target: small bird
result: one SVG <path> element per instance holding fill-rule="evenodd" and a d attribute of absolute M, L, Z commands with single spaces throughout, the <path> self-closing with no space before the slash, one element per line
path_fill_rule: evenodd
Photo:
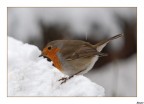
<path fill-rule="evenodd" d="M 94 65 L 98 59 L 99 57 L 103 56 L 107 56 L 107 54 L 103 53 L 101 53 L 102 50 L 111 40 L 116 39 L 123 36 L 123 34 L 119 34 L 115 36 L 108 39 L 103 40 L 94 45 L 90 44 L 90 43 L 80 40 L 57 40 L 49 42 L 43 50 L 41 55 L 39 56 L 42 56 L 48 59 L 49 60 L 53 61 L 53 65 L 59 70 L 63 73 L 69 76 L 70 77 L 64 77 L 59 80 L 60 81 L 62 81 L 61 84 L 65 83 L 67 80 L 71 78 L 75 75 L 82 75 L 86 73 L 90 70 L 91 70 Z"/>

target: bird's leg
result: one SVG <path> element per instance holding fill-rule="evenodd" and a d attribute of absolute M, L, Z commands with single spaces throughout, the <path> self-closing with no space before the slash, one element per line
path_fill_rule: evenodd
<path fill-rule="evenodd" d="M 61 84 L 65 83 L 68 79 L 67 77 L 63 77 L 57 81 L 62 81 Z"/>
<path fill-rule="evenodd" d="M 61 81 L 62 80 L 61 84 L 66 83 L 66 81 L 72 78 L 73 77 L 75 76 L 73 75 L 77 75 L 83 71 L 85 71 L 84 70 L 80 71 L 77 73 L 68 77 L 63 77 L 57 81 Z"/>
<path fill-rule="evenodd" d="M 61 84 L 65 83 L 68 79 L 71 79 L 74 75 L 67 77 L 63 77 L 57 81 L 62 81 Z"/>
<path fill-rule="evenodd" d="M 71 79 L 74 75 L 67 77 L 63 77 L 57 81 L 59 81 L 69 79 Z"/>
<path fill-rule="evenodd" d="M 69 76 L 68 79 L 70 79 L 75 76 L 73 75 L 71 76 Z"/>
<path fill-rule="evenodd" d="M 66 77 L 62 77 L 62 78 L 57 81 L 59 81 L 69 79 Z"/>

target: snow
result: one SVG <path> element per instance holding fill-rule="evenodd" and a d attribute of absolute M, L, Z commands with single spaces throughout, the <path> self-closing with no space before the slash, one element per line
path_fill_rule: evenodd
<path fill-rule="evenodd" d="M 105 92 L 105 96 L 114 96 L 121 97 L 119 96 L 135 97 L 137 92 L 136 90 L 137 88 L 137 77 L 136 58 L 136 54 L 125 60 L 117 60 L 108 64 L 107 65 L 96 70 L 92 70 L 88 73 L 84 75 L 93 81 L 98 83 L 104 87 L 106 91 Z"/>
<path fill-rule="evenodd" d="M 103 96 L 105 95 L 105 91 L 103 87 L 95 83 L 94 83 L 87 78 L 81 75 L 79 75 L 75 76 L 62 85 L 60 84 L 62 83 L 57 80 L 67 75 L 62 74 L 59 70 L 52 66 L 52 62 L 48 62 L 45 58 L 41 57 L 37 57 L 41 54 L 41 52 L 36 46 L 28 44 L 25 44 L 11 37 L 8 37 L 8 96 Z"/>

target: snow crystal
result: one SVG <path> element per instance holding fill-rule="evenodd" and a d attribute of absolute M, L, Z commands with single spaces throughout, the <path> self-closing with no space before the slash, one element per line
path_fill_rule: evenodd
<path fill-rule="evenodd" d="M 8 96 L 103 96 L 105 95 L 104 90 L 104 88 L 97 84 L 92 82 L 87 78 L 81 75 L 79 75 L 75 76 L 62 85 L 60 84 L 62 83 L 57 80 L 67 75 L 62 74 L 59 70 L 52 66 L 52 62 L 48 62 L 45 58 L 38 56 L 42 53 L 41 52 L 37 47 L 33 45 L 25 44 L 19 41 L 14 39 L 15 38 L 8 37 Z"/>

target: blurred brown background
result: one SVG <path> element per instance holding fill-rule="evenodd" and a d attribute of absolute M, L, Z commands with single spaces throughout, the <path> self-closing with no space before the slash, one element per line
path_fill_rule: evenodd
<path fill-rule="evenodd" d="M 8 35 L 24 42 L 32 44 L 38 46 L 42 50 L 45 45 L 49 42 L 53 40 L 62 39 L 75 39 L 87 41 L 94 44 L 103 39 L 116 35 L 120 33 L 124 33 L 124 38 L 115 40 L 106 46 L 103 51 L 104 53 L 108 53 L 108 57 L 102 57 L 98 60 L 93 69 L 88 73 L 85 76 L 89 78 L 93 81 L 101 85 L 105 88 L 106 92 L 106 96 L 136 96 L 136 65 L 137 43 L 137 8 L 130 8 L 124 7 L 126 8 L 8 8 Z"/>

